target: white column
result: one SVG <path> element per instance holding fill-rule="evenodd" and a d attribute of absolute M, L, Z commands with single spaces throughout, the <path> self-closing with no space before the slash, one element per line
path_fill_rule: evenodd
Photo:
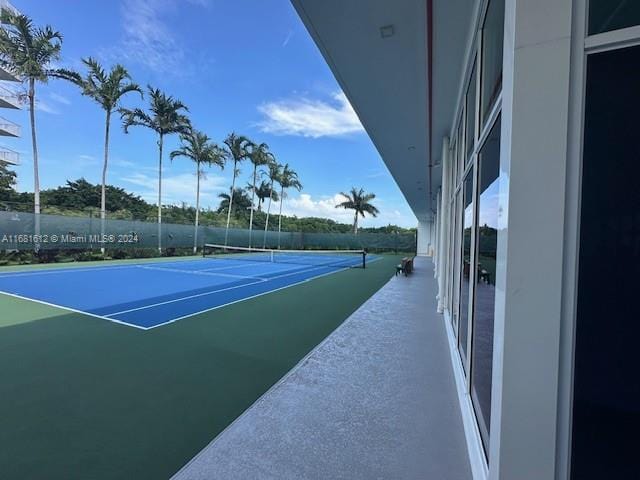
<path fill-rule="evenodd" d="M 489 479 L 555 479 L 558 394 L 559 350 L 561 327 L 562 277 L 569 96 L 572 0 L 506 0 L 500 179 L 499 219 L 493 376 L 489 469 Z"/>
<path fill-rule="evenodd" d="M 449 159 L 449 140 L 447 136 L 443 140 L 441 161 L 442 177 L 442 183 L 439 208 L 438 207 L 439 219 L 439 230 L 438 253 L 439 259 L 437 272 L 438 274 L 438 282 L 437 311 L 442 314 L 446 300 L 446 273 L 450 260 L 447 255 L 448 253 L 448 233 L 450 228 L 449 221 L 449 197 L 450 193 L 448 177 Z"/>
<path fill-rule="evenodd" d="M 417 254 L 420 256 L 429 256 L 430 252 L 429 253 L 430 247 L 432 222 L 428 221 L 418 221 L 417 242 Z"/>

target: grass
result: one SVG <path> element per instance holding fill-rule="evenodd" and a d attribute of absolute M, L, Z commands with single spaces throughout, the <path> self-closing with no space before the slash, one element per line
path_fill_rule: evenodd
<path fill-rule="evenodd" d="M 106 321 L 0 295 L 0 425 L 0 470 L 2 479 L 156 479 L 169 478 L 307 354 L 389 279 L 400 257 L 389 255 L 363 269 L 348 270 L 148 331 L 143 331 Z M 122 288 L 136 288 L 124 283 Z"/>

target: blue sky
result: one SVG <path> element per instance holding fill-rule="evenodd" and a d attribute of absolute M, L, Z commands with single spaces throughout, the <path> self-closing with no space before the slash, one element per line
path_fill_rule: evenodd
<path fill-rule="evenodd" d="M 303 193 L 292 192 L 284 205 L 285 213 L 329 217 L 350 223 L 352 214 L 334 208 L 338 192 L 357 186 L 378 194 L 375 203 L 382 212 L 378 219 L 365 219 L 363 226 L 394 224 L 413 227 L 417 222 L 399 190 L 288 0 L 115 0 L 101 2 L 14 0 L 13 4 L 40 25 L 50 24 L 64 35 L 61 66 L 82 69 L 80 58 L 93 55 L 106 65 L 122 62 L 139 85 L 151 84 L 182 100 L 189 108 L 193 124 L 219 142 L 232 130 L 268 144 L 281 163 L 289 163 L 298 172 L 304 187 Z M 49 188 L 82 176 L 95 183 L 100 179 L 104 122 L 104 111 L 70 85 L 56 80 L 40 88 L 37 114 L 42 188 Z M 157 172 L 157 141 L 151 132 L 138 128 L 124 135 L 117 116 L 112 124 L 111 159 L 108 181 L 156 202 Z M 195 175 L 193 166 L 181 158 L 171 163 L 166 160 L 163 203 L 194 203 Z M 2 111 L 0 114 L 23 126 L 23 138 L 5 140 L 1 143 L 21 153 L 22 165 L 17 168 L 20 190 L 32 190 L 32 170 L 28 115 L 26 111 Z M 203 207 L 217 207 L 217 194 L 229 188 L 231 168 L 210 171 L 203 186 Z M 144 106 L 135 93 L 124 101 L 125 106 Z M 241 182 L 249 180 L 250 166 L 242 165 Z M 168 139 L 166 152 L 177 147 L 178 138 Z"/>

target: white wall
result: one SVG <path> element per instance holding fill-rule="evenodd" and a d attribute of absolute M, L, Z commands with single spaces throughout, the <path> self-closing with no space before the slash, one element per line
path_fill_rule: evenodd
<path fill-rule="evenodd" d="M 424 222 L 420 221 L 418 224 L 417 239 L 417 254 L 421 256 L 433 256 L 433 222 Z"/>

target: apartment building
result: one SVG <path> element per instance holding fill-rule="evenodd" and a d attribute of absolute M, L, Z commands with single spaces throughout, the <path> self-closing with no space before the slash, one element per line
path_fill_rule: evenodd
<path fill-rule="evenodd" d="M 21 109 L 19 97 L 16 91 L 15 84 L 21 80 L 12 72 L 5 68 L 0 67 L 0 108 L 9 109 Z M 13 138 L 20 137 L 21 133 L 21 126 L 1 115 L 0 116 L 0 137 L 8 137 Z M 0 161 L 15 165 L 19 162 L 19 154 L 13 150 L 4 145 L 4 139 L 0 139 Z M 18 13 L 14 6 L 6 0 L 0 0 L 0 10 L 7 10 L 14 13 Z"/>

